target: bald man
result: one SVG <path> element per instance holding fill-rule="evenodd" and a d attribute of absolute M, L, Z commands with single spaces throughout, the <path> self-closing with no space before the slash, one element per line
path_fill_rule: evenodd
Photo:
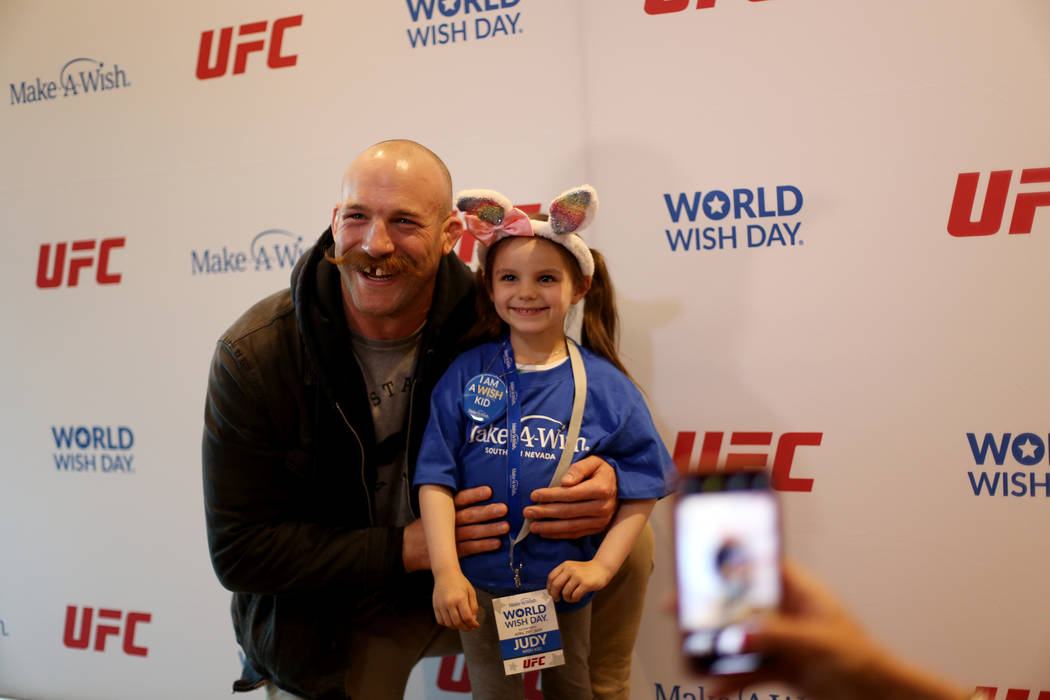
<path fill-rule="evenodd" d="M 409 487 L 434 385 L 461 348 L 461 339 L 474 322 L 474 284 L 469 270 L 452 252 L 462 228 L 452 209 L 452 181 L 442 160 L 420 144 L 399 140 L 377 143 L 358 156 L 346 170 L 329 228 L 295 265 L 290 287 L 255 304 L 218 340 L 209 376 L 203 442 L 203 477 L 209 547 L 219 581 L 233 592 L 232 614 L 236 635 L 245 655 L 244 673 L 233 690 L 251 690 L 265 684 L 270 697 L 401 699 L 410 669 L 424 655 L 455 652 L 456 637 L 436 625 L 430 604 L 432 583 L 416 498 Z M 613 469 L 594 456 L 574 464 L 565 487 L 536 491 L 525 516 L 539 520 L 532 531 L 547 537 L 577 537 L 602 531 L 616 507 L 616 484 Z M 461 556 L 496 548 L 508 529 L 504 504 L 477 505 L 492 496 L 485 487 L 457 494 L 457 537 Z"/>

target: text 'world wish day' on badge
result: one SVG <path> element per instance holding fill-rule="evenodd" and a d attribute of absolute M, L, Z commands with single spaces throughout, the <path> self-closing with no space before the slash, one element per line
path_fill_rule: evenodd
<path fill-rule="evenodd" d="M 541 590 L 493 599 L 493 608 L 504 664 L 506 675 L 563 665 L 565 661 L 557 619 L 552 598 L 546 591 Z"/>

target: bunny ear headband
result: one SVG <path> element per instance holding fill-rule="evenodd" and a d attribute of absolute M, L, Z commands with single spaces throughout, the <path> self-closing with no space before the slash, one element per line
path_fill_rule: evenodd
<path fill-rule="evenodd" d="M 476 237 L 485 247 L 478 251 L 482 259 L 486 248 L 509 236 L 540 236 L 565 247 L 578 262 L 584 277 L 592 277 L 594 272 L 594 262 L 589 248 L 578 235 L 593 219 L 597 212 L 598 202 L 596 190 L 588 185 L 582 185 L 562 193 L 552 201 L 549 210 L 549 221 L 530 220 L 526 214 L 513 206 L 505 196 L 493 190 L 478 189 L 461 191 L 456 198 L 456 206 L 466 230 Z"/>

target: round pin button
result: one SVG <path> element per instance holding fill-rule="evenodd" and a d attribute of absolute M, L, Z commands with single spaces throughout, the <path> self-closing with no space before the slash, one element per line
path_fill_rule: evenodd
<path fill-rule="evenodd" d="M 465 414 L 472 420 L 479 423 L 488 423 L 502 415 L 506 409 L 508 393 L 507 387 L 500 377 L 490 373 L 481 373 L 472 378 L 467 384 L 463 393 L 462 407 Z"/>

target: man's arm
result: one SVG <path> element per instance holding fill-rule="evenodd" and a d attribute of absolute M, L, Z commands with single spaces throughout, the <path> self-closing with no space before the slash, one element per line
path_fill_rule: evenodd
<path fill-rule="evenodd" d="M 403 571 L 401 563 L 402 528 L 382 527 L 355 529 L 302 521 L 295 515 L 303 497 L 304 478 L 295 474 L 292 463 L 301 458 L 305 465 L 311 457 L 307 452 L 296 454 L 278 443 L 282 426 L 274 426 L 261 386 L 261 373 L 242 356 L 239 360 L 225 343 L 219 344 L 213 357 L 205 407 L 202 454 L 204 498 L 208 540 L 214 569 L 221 583 L 230 590 L 255 593 L 316 590 L 332 586 L 378 588 Z"/>
<path fill-rule="evenodd" d="M 532 491 L 531 498 L 536 504 L 524 508 L 524 516 L 533 521 L 529 528 L 535 534 L 554 539 L 572 539 L 602 532 L 612 520 L 617 508 L 617 480 L 615 470 L 601 458 L 591 455 L 571 465 L 561 481 L 561 486 L 543 488 Z"/>
<path fill-rule="evenodd" d="M 509 524 L 503 519 L 507 513 L 507 506 L 499 502 L 479 506 L 474 504 L 491 498 L 491 489 L 487 486 L 481 486 L 456 493 L 454 498 L 457 554 L 460 558 L 481 552 L 499 549 L 500 537 L 509 531 Z M 402 555 L 405 572 L 431 568 L 421 519 L 405 527 L 403 535 Z"/>
<path fill-rule="evenodd" d="M 535 534 L 556 539 L 570 539 L 603 532 L 617 511 L 617 484 L 615 470 L 599 457 L 590 456 L 571 465 L 562 480 L 562 486 L 539 489 L 532 492 L 532 499 L 542 504 L 525 507 L 524 516 L 534 520 L 530 527 Z M 509 525 L 504 519 L 508 507 L 503 503 L 474 505 L 491 497 L 491 489 L 485 485 L 460 492 L 455 495 L 457 552 L 460 557 L 500 548 L 500 537 L 509 531 Z M 422 524 L 418 520 L 405 528 L 402 554 L 405 571 L 412 571 L 430 568 Z"/>

